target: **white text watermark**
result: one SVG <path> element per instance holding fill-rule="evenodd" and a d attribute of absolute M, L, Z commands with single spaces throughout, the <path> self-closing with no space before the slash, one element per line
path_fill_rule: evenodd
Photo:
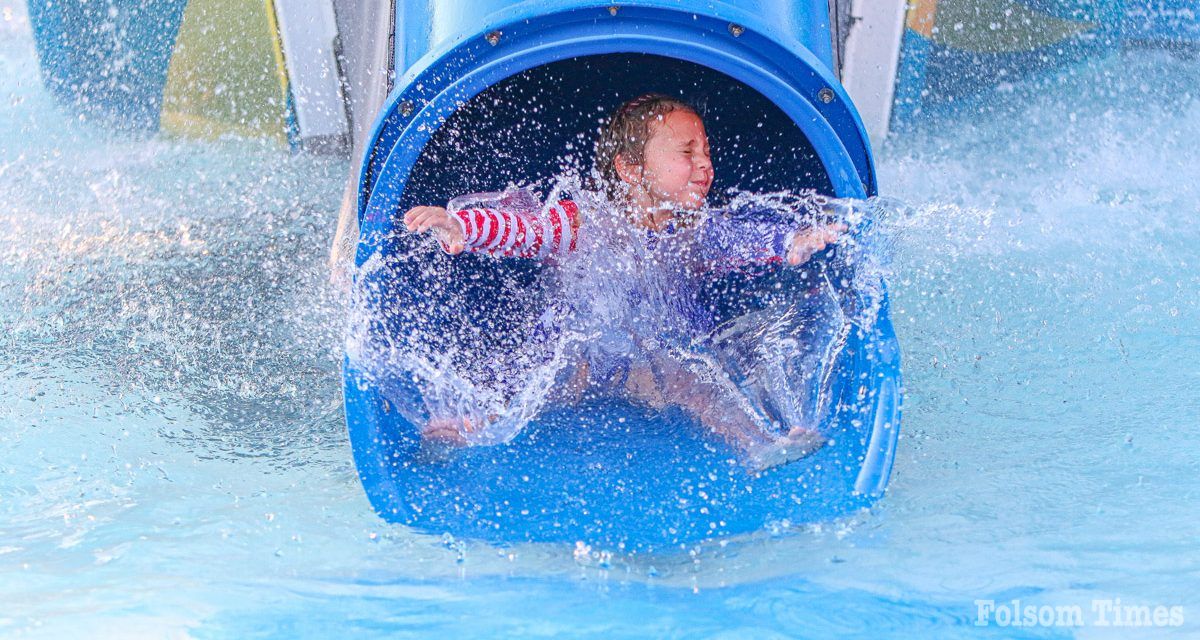
<path fill-rule="evenodd" d="M 1026 603 L 1019 599 L 998 602 L 990 599 L 978 599 L 974 601 L 976 608 L 975 626 L 1026 627 L 1178 627 L 1185 623 L 1185 608 L 1180 605 L 1123 603 L 1120 598 L 1093 599 L 1089 605 L 1075 604 L 1055 605 Z"/>

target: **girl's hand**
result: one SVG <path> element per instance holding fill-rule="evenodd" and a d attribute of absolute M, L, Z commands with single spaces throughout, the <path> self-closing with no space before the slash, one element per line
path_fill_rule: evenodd
<path fill-rule="evenodd" d="M 847 225 L 840 223 L 817 226 L 796 232 L 787 253 L 787 262 L 792 265 L 799 265 L 805 263 L 816 253 L 837 241 L 841 234 L 848 230 Z"/>
<path fill-rule="evenodd" d="M 417 206 L 406 212 L 403 218 L 404 223 L 408 230 L 412 232 L 421 233 L 432 230 L 446 249 L 452 255 L 456 255 L 464 251 L 465 245 L 462 230 L 458 222 L 443 207 L 423 206 Z"/>

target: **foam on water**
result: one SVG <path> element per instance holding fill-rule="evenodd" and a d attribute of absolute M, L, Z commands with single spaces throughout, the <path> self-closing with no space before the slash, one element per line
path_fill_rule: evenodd
<path fill-rule="evenodd" d="M 943 123 L 890 143 L 880 154 L 880 183 L 889 198 L 875 228 L 892 243 L 891 295 L 906 366 L 905 426 L 890 492 L 873 514 L 797 532 L 786 527 L 678 554 L 628 558 L 605 549 L 527 545 L 497 548 L 385 526 L 371 513 L 353 471 L 338 396 L 343 306 L 326 281 L 325 258 L 345 168 L 336 162 L 290 155 L 240 139 L 208 144 L 110 137 L 63 115 L 41 88 L 22 6 L 0 4 L 0 445 L 0 635 L 68 635 L 324 636 L 350 629 L 361 635 L 527 635 L 544 632 L 581 636 L 857 634 L 959 636 L 975 621 L 975 598 L 1089 606 L 1093 598 L 1185 606 L 1188 634 L 1200 620 L 1197 501 L 1200 491 L 1196 353 L 1200 347 L 1200 148 L 1200 68 L 1165 54 L 1126 53 L 990 99 L 971 120 Z"/>

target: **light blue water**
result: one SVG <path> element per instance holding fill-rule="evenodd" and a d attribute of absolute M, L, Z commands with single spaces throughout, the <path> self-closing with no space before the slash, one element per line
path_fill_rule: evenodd
<path fill-rule="evenodd" d="M 882 190 L 903 201 L 889 223 L 897 237 L 893 308 L 905 356 L 907 395 L 904 429 L 890 493 L 872 514 L 808 530 L 756 536 L 673 555 L 627 558 L 573 547 L 528 545 L 499 548 L 420 535 L 375 518 L 355 477 L 340 406 L 341 307 L 326 279 L 325 257 L 345 169 L 338 161 L 293 156 L 243 140 L 208 144 L 108 137 L 62 114 L 41 88 L 23 7 L 0 0 L 0 530 L 0 636 L 197 637 L 461 636 L 710 637 L 945 636 L 1193 636 L 1200 632 L 1200 364 L 1200 95 L 1200 64 L 1155 54 L 1102 61 L 1041 88 L 1017 88 L 986 106 L 981 117 L 908 136 L 880 150 Z M 1083 628 L 975 628 L 977 598 L 1084 608 Z M 1095 627 L 1091 601 L 1116 598 L 1127 604 L 1183 606 L 1183 627 L 1135 630 Z"/>

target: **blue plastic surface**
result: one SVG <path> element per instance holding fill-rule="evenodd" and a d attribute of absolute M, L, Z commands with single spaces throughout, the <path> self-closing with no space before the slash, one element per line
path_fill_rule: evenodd
<path fill-rule="evenodd" d="M 865 197 L 876 192 L 872 157 L 858 116 L 829 70 L 826 2 L 807 3 L 624 2 L 613 13 L 607 5 L 540 1 L 502 8 L 499 2 L 464 3 L 434 16 L 414 13 L 416 2 L 399 8 L 397 19 L 408 27 L 396 59 L 416 62 L 403 73 L 379 120 L 363 163 L 358 264 L 385 264 L 360 273 L 355 286 L 372 331 L 399 341 L 417 332 L 451 338 L 476 325 L 517 333 L 538 307 L 542 267 L 527 260 L 499 261 L 467 254 L 452 259 L 420 248 L 397 224 L 399 213 L 412 205 L 443 203 L 456 195 L 549 178 L 566 164 L 586 167 L 599 116 L 646 90 L 678 94 L 702 106 L 718 171 L 714 195 L 731 186 L 760 191 L 812 188 L 841 197 Z M 552 407 L 509 444 L 467 448 L 441 463 L 418 460 L 417 429 L 397 412 L 394 401 L 419 404 L 416 387 L 402 376 L 387 376 L 348 356 L 344 366 L 346 413 L 358 471 L 373 505 L 385 519 L 429 530 L 499 541 L 584 541 L 637 548 L 660 548 L 760 529 L 772 522 L 822 520 L 867 506 L 885 490 L 899 426 L 900 387 L 899 354 L 884 297 L 878 320 L 866 330 L 853 329 L 837 362 L 832 384 L 835 409 L 826 426 L 834 441 L 812 457 L 753 477 L 733 462 L 734 455 L 678 412 L 654 413 L 615 398 L 577 407 Z M 761 307 L 780 295 L 800 297 L 799 270 L 776 269 L 729 287 L 729 309 Z M 449 296 L 488 300 L 509 314 L 474 310 L 426 313 Z"/>

